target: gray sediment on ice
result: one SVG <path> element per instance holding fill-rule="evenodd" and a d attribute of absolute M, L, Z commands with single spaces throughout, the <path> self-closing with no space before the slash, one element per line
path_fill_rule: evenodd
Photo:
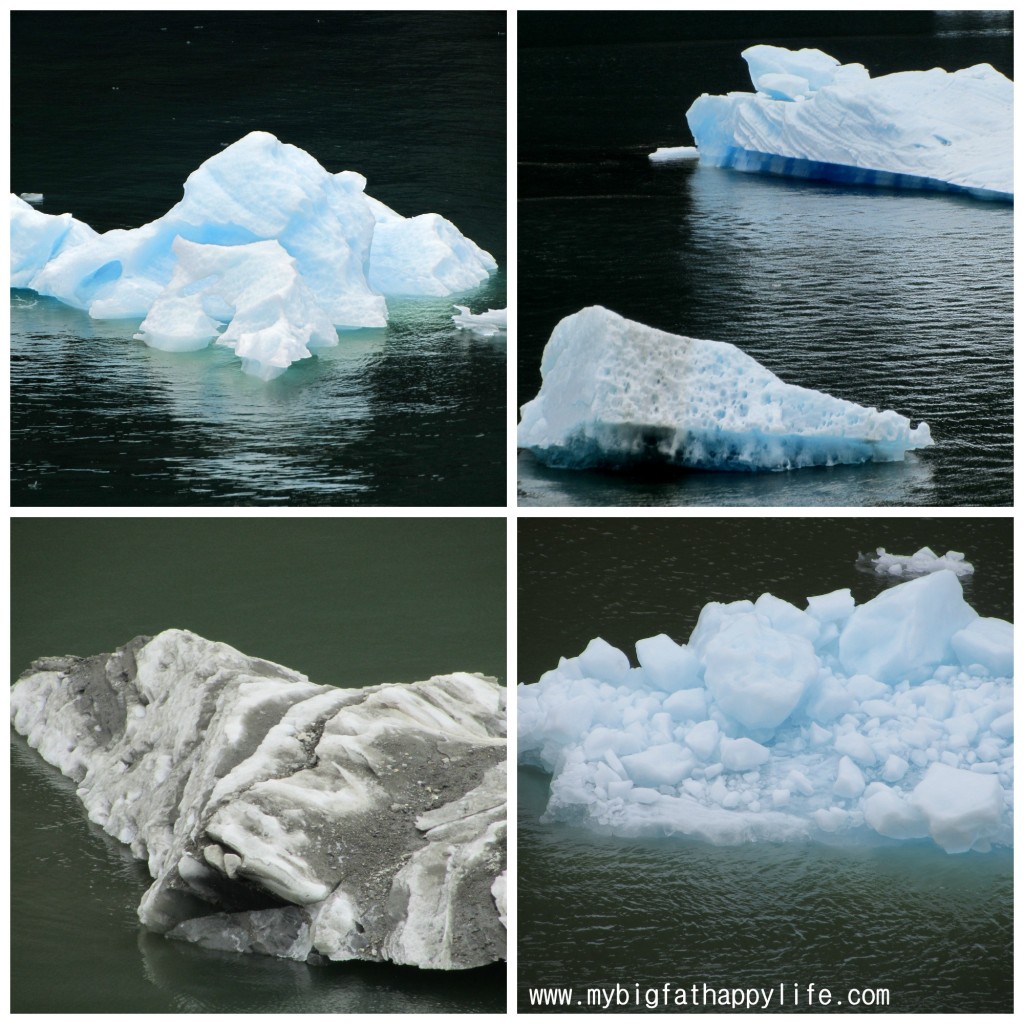
<path fill-rule="evenodd" d="M 12 724 L 44 758 L 78 783 L 78 794 L 91 818 L 147 862 L 154 881 L 141 900 L 139 918 L 148 929 L 212 948 L 308 960 L 382 960 L 444 970 L 479 966 L 505 957 L 506 772 L 505 691 L 495 680 L 469 673 L 443 675 L 419 682 L 346 689 L 312 684 L 304 675 L 181 630 L 169 630 L 152 639 L 139 636 L 112 654 L 38 659 L 11 689 Z"/>

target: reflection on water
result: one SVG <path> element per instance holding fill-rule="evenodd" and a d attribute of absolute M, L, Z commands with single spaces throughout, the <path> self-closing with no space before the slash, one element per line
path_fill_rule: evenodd
<path fill-rule="evenodd" d="M 337 348 L 323 349 L 269 384 L 247 376 L 230 350 L 214 345 L 198 352 L 170 353 L 149 348 L 132 337 L 139 325 L 134 321 L 101 322 L 50 299 L 12 292 L 12 437 L 16 455 L 12 472 L 14 504 L 94 504 L 281 504 L 482 505 L 503 503 L 504 427 L 502 401 L 506 353 L 504 346 L 453 327 L 449 300 L 392 301 L 392 321 L 386 329 L 341 332 Z M 474 305 L 503 304 L 500 274 L 471 299 Z"/>

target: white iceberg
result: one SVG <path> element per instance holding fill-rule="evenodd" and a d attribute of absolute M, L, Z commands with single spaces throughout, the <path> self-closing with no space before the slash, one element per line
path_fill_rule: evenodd
<path fill-rule="evenodd" d="M 457 312 L 452 318 L 455 326 L 461 329 L 467 329 L 483 337 L 491 337 L 507 333 L 507 309 L 489 309 L 482 313 L 473 314 L 467 306 L 455 305 Z"/>
<path fill-rule="evenodd" d="M 381 960 L 447 970 L 484 965 L 505 956 L 506 785 L 505 692 L 494 680 L 470 673 L 453 673 L 418 682 L 347 689 L 312 684 L 304 675 L 181 630 L 169 630 L 151 639 L 141 636 L 113 653 L 89 658 L 63 657 L 38 660 L 11 689 L 12 724 L 43 757 L 75 781 L 90 819 L 147 863 L 153 882 L 138 906 L 139 920 L 150 930 L 215 949 L 271 955 L 296 960 Z"/>
<path fill-rule="evenodd" d="M 912 555 L 905 556 L 888 553 L 883 547 L 879 547 L 874 558 L 869 556 L 865 559 L 874 569 L 876 573 L 895 576 L 906 576 L 919 575 L 947 569 L 959 576 L 966 576 L 974 574 L 974 566 L 965 559 L 964 552 L 949 551 L 943 556 L 939 556 L 926 545 Z"/>
<path fill-rule="evenodd" d="M 940 69 L 903 72 L 872 78 L 861 64 L 842 65 L 834 58 L 816 49 L 793 51 L 778 46 L 756 45 L 743 52 L 756 93 L 734 92 L 724 96 L 701 95 L 685 115 L 704 164 L 740 170 L 864 185 L 962 191 L 984 198 L 1011 199 L 1013 194 L 1013 82 L 986 63 L 950 73 Z"/>
<path fill-rule="evenodd" d="M 493 258 L 436 213 L 406 218 L 364 193 L 365 179 L 355 172 L 328 173 L 311 155 L 264 132 L 253 132 L 203 163 L 185 182 L 183 199 L 162 217 L 139 228 L 98 233 L 67 214 L 50 217 L 12 195 L 11 286 L 27 288 L 88 311 L 93 318 L 146 318 L 161 299 L 156 320 L 141 332 L 145 340 L 194 336 L 195 322 L 170 323 L 172 311 L 181 304 L 183 289 L 205 290 L 205 281 L 186 283 L 190 270 L 179 267 L 180 254 L 197 252 L 176 242 L 193 243 L 206 249 L 204 260 L 239 269 L 245 262 L 249 276 L 265 273 L 268 286 L 274 278 L 262 249 L 241 258 L 234 252 L 217 259 L 212 248 L 235 249 L 272 241 L 291 259 L 278 287 L 291 292 L 297 277 L 306 291 L 302 300 L 315 305 L 315 329 L 286 312 L 276 319 L 282 331 L 292 331 L 295 337 L 271 348 L 276 359 L 291 349 L 304 354 L 310 336 L 321 334 L 324 318 L 335 328 L 381 327 L 387 323 L 386 296 L 437 296 L 463 292 L 477 286 L 497 267 Z M 248 371 L 264 377 L 284 367 L 252 356 L 245 365 Z M 222 321 L 220 299 L 210 294 L 204 314 Z"/>
<path fill-rule="evenodd" d="M 638 667 L 601 639 L 518 691 L 519 760 L 552 774 L 547 817 L 622 836 L 679 834 L 725 845 L 757 840 L 813 839 L 854 844 L 929 839 L 951 854 L 1012 844 L 1013 738 L 1012 624 L 980 617 L 964 600 L 958 578 L 947 570 L 901 584 L 858 607 L 848 589 L 810 598 L 804 610 L 766 593 L 755 601 L 707 604 L 685 646 L 664 635 L 636 642 Z"/>
<path fill-rule="evenodd" d="M 810 389 L 784 383 L 769 370 L 731 344 L 674 335 L 628 320 L 601 307 L 589 307 L 560 321 L 542 354 L 542 385 L 537 397 L 522 407 L 517 442 L 547 464 L 565 467 L 623 467 L 646 461 L 703 469 L 772 470 L 873 461 L 901 461 L 907 451 L 933 443 L 926 422 L 912 428 L 907 418 L 892 411 L 880 412 Z"/>

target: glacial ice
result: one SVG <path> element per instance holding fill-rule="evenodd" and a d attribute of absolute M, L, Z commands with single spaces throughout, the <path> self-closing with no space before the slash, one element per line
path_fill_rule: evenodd
<path fill-rule="evenodd" d="M 950 73 L 940 69 L 903 72 L 872 78 L 862 64 L 843 64 L 815 48 L 792 51 L 779 46 L 755 45 L 742 52 L 756 93 L 734 92 L 724 96 L 703 95 L 692 104 L 686 115 L 703 163 L 740 170 L 865 185 L 969 192 L 983 198 L 1013 199 L 1012 143 L 1013 83 L 986 63 Z"/>
<path fill-rule="evenodd" d="M 230 324 L 235 301 L 224 296 L 244 288 L 239 278 L 252 279 L 240 325 L 230 325 L 225 344 L 234 344 L 247 371 L 268 378 L 309 353 L 310 344 L 335 344 L 322 325 L 341 329 L 385 326 L 388 314 L 386 296 L 440 296 L 468 291 L 481 283 L 497 267 L 493 258 L 436 213 L 406 218 L 365 193 L 366 178 L 352 171 L 329 174 L 311 155 L 264 132 L 253 132 L 204 162 L 185 181 L 182 199 L 162 217 L 138 228 L 97 233 L 68 214 L 46 215 L 11 195 L 11 286 L 27 288 L 85 310 L 97 319 L 148 318 L 158 303 L 157 317 L 139 332 L 145 341 L 176 348 L 180 339 L 190 338 L 199 346 L 199 323 L 209 339 L 209 322 Z M 267 254 L 271 242 L 283 252 L 278 271 Z M 207 275 L 195 276 L 200 250 Z M 216 256 L 215 249 L 244 251 Z M 179 308 L 184 318 L 179 324 L 172 317 Z M 270 309 L 283 296 L 281 311 Z"/>
<path fill-rule="evenodd" d="M 653 163 L 672 162 L 694 162 L 699 160 L 700 156 L 698 148 L 686 146 L 661 147 L 649 154 L 649 161 Z"/>
<path fill-rule="evenodd" d="M 507 332 L 507 309 L 490 309 L 478 314 L 473 314 L 467 306 L 456 305 L 457 312 L 452 318 L 455 325 L 461 329 L 467 329 L 483 337 L 493 337 Z"/>
<path fill-rule="evenodd" d="M 445 970 L 478 966 L 505 957 L 504 888 L 506 829 L 505 690 L 482 676 L 460 672 L 410 684 L 386 684 L 351 690 L 313 684 L 301 674 L 181 630 L 169 630 L 152 639 L 140 637 L 110 655 L 37 660 L 11 690 L 12 724 L 43 757 L 79 784 L 78 793 L 91 819 L 147 863 L 154 881 L 140 902 L 139 918 L 148 929 L 216 949 L 261 953 L 299 960 L 383 960 Z"/>
<path fill-rule="evenodd" d="M 966 576 L 974 574 L 974 566 L 965 560 L 964 553 L 948 550 L 944 556 L 939 556 L 926 545 L 910 556 L 890 554 L 882 547 L 876 548 L 876 557 L 867 556 L 865 560 L 874 567 L 875 573 L 897 576 L 911 576 L 947 569 L 959 576 Z"/>
<path fill-rule="evenodd" d="M 681 834 L 720 844 L 801 839 L 854 843 L 929 839 L 951 854 L 1012 845 L 1013 736 L 1012 624 L 981 617 L 965 602 L 959 580 L 950 570 L 942 570 L 900 584 L 857 607 L 848 589 L 809 598 L 805 609 L 773 596 L 705 606 L 686 645 L 661 635 L 636 642 L 638 667 L 631 667 L 625 654 L 600 639 L 518 691 L 519 760 L 552 774 L 547 817 L 622 836 Z"/>
<path fill-rule="evenodd" d="M 517 442 L 547 464 L 571 468 L 604 467 L 619 468 L 642 462 L 659 462 L 700 469 L 777 470 L 843 463 L 902 461 L 906 451 L 933 443 L 926 422 L 912 429 L 908 419 L 892 411 L 879 412 L 817 391 L 785 383 L 758 362 L 731 344 L 672 335 L 628 320 L 601 307 L 589 307 L 562 320 L 554 329 L 541 358 L 542 386 L 536 398 L 522 406 Z"/>

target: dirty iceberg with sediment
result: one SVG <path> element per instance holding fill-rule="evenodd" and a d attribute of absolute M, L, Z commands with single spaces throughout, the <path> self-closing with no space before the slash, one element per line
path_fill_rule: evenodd
<path fill-rule="evenodd" d="M 141 319 L 136 338 L 164 350 L 189 351 L 214 342 L 234 348 L 246 372 L 268 381 L 319 347 L 338 344 L 336 329 L 381 328 L 388 323 L 387 297 L 438 297 L 463 294 L 478 287 L 496 268 L 496 260 L 436 212 L 406 218 L 365 193 L 366 179 L 354 171 L 328 172 L 308 153 L 265 132 L 253 132 L 204 162 L 184 182 L 182 199 L 163 216 L 141 227 L 98 233 L 68 213 L 50 215 L 11 195 L 11 285 L 55 298 L 98 319 Z"/>
<path fill-rule="evenodd" d="M 873 78 L 862 64 L 844 64 L 820 50 L 756 45 L 743 51 L 755 92 L 732 92 L 726 95 L 701 95 L 685 114 L 699 151 L 701 164 L 758 173 L 826 180 L 856 185 L 962 192 L 984 199 L 1013 200 L 1013 82 L 986 63 L 949 73 L 941 68 L 899 72 Z"/>
<path fill-rule="evenodd" d="M 137 638 L 111 654 L 39 659 L 11 689 L 12 723 L 34 749 L 74 781 L 89 818 L 145 862 L 154 881 L 140 901 L 138 917 L 148 930 L 217 950 L 262 954 L 306 962 L 373 960 L 447 970 L 481 966 L 506 957 L 506 778 L 505 689 L 492 679 L 463 671 L 419 681 L 348 689 L 314 684 L 300 673 L 179 629 Z"/>
<path fill-rule="evenodd" d="M 698 469 L 735 470 L 783 470 L 842 464 L 902 461 L 908 451 L 933 444 L 929 429 L 923 421 L 913 428 L 908 418 L 892 410 L 878 411 L 815 390 L 785 383 L 751 356 L 729 343 L 678 336 L 630 320 L 596 305 L 565 318 L 554 329 L 541 358 L 542 385 L 537 396 L 522 407 L 516 442 L 543 462 L 556 467 L 627 469 L 647 463 Z"/>
<path fill-rule="evenodd" d="M 1013 748 L 1013 625 L 1001 619 L 981 617 L 966 601 L 956 574 L 942 570 L 891 588 L 858 606 L 848 588 L 810 597 L 802 608 L 767 593 L 757 599 L 705 605 L 686 644 L 663 634 L 636 642 L 636 664 L 602 638 L 517 691 L 519 761 L 551 773 L 547 818 L 618 836 L 685 836 L 727 846 L 748 842 L 814 840 L 836 844 L 932 843 L 951 854 L 982 853 L 1012 844 Z"/>

